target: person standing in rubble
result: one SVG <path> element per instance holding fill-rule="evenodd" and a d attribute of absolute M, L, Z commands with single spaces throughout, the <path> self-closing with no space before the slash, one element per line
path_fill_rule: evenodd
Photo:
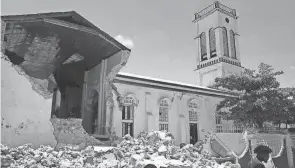
<path fill-rule="evenodd" d="M 256 153 L 256 157 L 252 159 L 250 163 L 249 164 L 249 168 L 275 168 L 275 167 L 271 159 L 271 155 L 272 151 L 268 146 L 262 145 L 258 145 L 254 150 L 255 155 Z"/>

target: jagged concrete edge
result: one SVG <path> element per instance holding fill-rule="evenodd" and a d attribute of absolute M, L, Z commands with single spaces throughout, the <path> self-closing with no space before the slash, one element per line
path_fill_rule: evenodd
<path fill-rule="evenodd" d="M 281 142 L 281 146 L 280 150 L 277 155 L 272 157 L 273 158 L 277 158 L 281 156 L 282 156 L 284 149 L 284 142 L 285 138 L 283 137 L 282 136 Z"/>
<path fill-rule="evenodd" d="M 6 43 L 4 40 L 4 36 L 6 28 L 6 23 L 5 22 L 1 20 L 1 51 L 3 54 L 3 56 L 5 52 L 3 51 L 5 51 Z"/>
<path fill-rule="evenodd" d="M 18 74 L 23 76 L 31 83 L 32 87 L 32 89 L 40 95 L 45 99 L 49 99 L 53 97 L 51 96 L 54 95 L 45 89 L 47 88 L 42 88 L 38 83 L 34 82 L 33 78 L 29 76 L 23 71 L 21 67 L 16 65 L 12 65 L 14 68 L 18 73 Z M 4 41 L 4 37 L 6 29 L 6 24 L 5 22 L 1 20 L 1 48 L 2 56 L 5 60 L 9 60 L 5 54 L 6 42 Z"/>
<path fill-rule="evenodd" d="M 56 119 L 56 116 L 50 116 L 50 119 L 49 119 L 51 126 L 53 132 L 52 133 L 56 143 L 55 142 L 55 146 L 52 148 L 56 149 L 58 145 L 58 141 L 56 135 L 55 137 L 54 133 L 57 132 L 54 126 L 53 125 L 53 120 Z"/>
<path fill-rule="evenodd" d="M 237 156 L 238 160 L 239 159 L 243 158 L 248 151 L 250 146 L 249 140 L 245 137 L 246 138 L 242 138 L 244 139 L 244 144 L 245 142 L 246 146 L 244 150 L 240 156 Z"/>
<path fill-rule="evenodd" d="M 109 121 L 109 125 L 108 134 L 111 141 L 112 143 L 113 135 L 113 112 L 114 108 L 113 91 L 117 92 L 116 91 L 120 94 L 116 88 L 113 88 L 116 86 L 113 84 L 113 80 L 114 80 L 116 76 L 123 67 L 124 66 L 125 66 L 129 58 L 130 54 L 130 52 L 126 50 L 122 50 L 120 54 L 121 60 L 120 64 L 118 64 L 112 68 L 111 72 L 106 76 L 105 80 L 106 92 L 106 96 L 107 108 L 109 108 L 110 116 Z"/>

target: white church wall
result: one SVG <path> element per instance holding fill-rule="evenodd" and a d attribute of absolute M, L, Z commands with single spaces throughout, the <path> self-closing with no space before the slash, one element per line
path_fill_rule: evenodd
<path fill-rule="evenodd" d="M 27 143 L 31 143 L 35 148 L 41 145 L 50 145 L 54 146 L 56 143 L 53 133 L 53 129 L 52 125 L 50 121 L 51 113 L 51 109 L 52 99 L 45 99 L 40 95 L 32 89 L 32 86 L 28 80 L 23 76 L 18 74 L 18 72 L 7 62 L 2 60 L 1 63 L 1 119 L 2 117 L 1 126 L 1 143 L 9 146 L 10 147 L 16 147 Z"/>
<path fill-rule="evenodd" d="M 237 23 L 236 19 L 221 12 L 218 12 L 218 23 L 220 27 L 225 27 L 229 32 L 229 30 L 233 30 L 235 33 L 237 30 Z M 227 17 L 228 21 L 229 19 L 229 23 L 228 23 L 225 21 Z"/>
<path fill-rule="evenodd" d="M 243 138 L 243 134 L 241 133 L 216 133 L 217 137 L 231 150 L 235 152 L 238 156 L 242 154 L 246 147 L 246 144 L 244 139 Z"/>
<path fill-rule="evenodd" d="M 203 136 L 200 128 L 201 128 L 200 121 L 203 117 L 204 114 L 202 113 L 206 113 L 203 109 L 204 104 L 203 103 L 203 98 L 195 95 L 189 94 L 182 96 L 180 103 L 180 107 L 181 111 L 184 116 L 185 124 L 185 132 L 181 132 L 183 136 L 185 136 L 184 140 L 182 142 L 186 143 L 190 143 L 190 134 L 189 123 L 190 125 L 189 116 L 189 110 L 188 106 L 190 101 L 196 100 L 197 101 L 199 106 L 198 107 L 198 137 L 199 141 Z M 182 129 L 181 131 L 183 131 Z"/>
<path fill-rule="evenodd" d="M 239 73 L 241 70 L 241 68 L 235 65 L 230 65 L 222 63 L 212 64 L 217 59 L 220 57 L 229 58 L 225 56 L 225 51 L 223 29 L 221 28 L 226 28 L 227 32 L 227 45 L 229 57 L 232 57 L 231 43 L 230 32 L 232 29 L 237 34 L 237 19 L 233 17 L 218 10 L 216 10 L 210 13 L 209 13 L 203 18 L 195 22 L 197 30 L 197 35 L 198 37 L 202 32 L 206 32 L 206 41 L 207 57 L 208 59 L 200 62 L 200 40 L 201 39 L 197 38 L 197 45 L 198 49 L 197 56 L 197 62 L 200 67 L 203 67 L 198 70 L 197 74 L 198 84 L 202 86 L 208 86 L 213 83 L 214 79 L 217 77 L 225 76 L 224 75 L 226 72 L 223 71 Z M 210 58 L 210 45 L 209 32 L 212 27 L 215 31 L 216 42 L 216 51 L 217 57 Z M 235 35 L 235 47 L 236 55 L 237 59 L 232 59 L 236 62 L 240 62 L 239 43 L 238 39 L 238 35 Z"/>
<path fill-rule="evenodd" d="M 238 66 L 234 66 L 230 64 L 226 63 L 221 63 L 224 65 L 222 66 L 223 68 L 224 73 L 222 74 L 227 75 L 232 74 L 234 73 L 238 75 L 240 75 L 242 71 L 242 68 Z"/>
<path fill-rule="evenodd" d="M 215 12 L 211 14 L 196 22 L 197 28 L 197 33 L 198 35 L 202 33 L 203 32 L 205 32 L 207 34 L 209 33 L 209 29 L 212 28 L 217 27 L 218 25 L 219 19 L 218 21 L 219 17 L 219 16 L 217 12 Z M 209 45 L 209 44 L 210 43 L 206 44 Z M 208 39 L 207 40 L 208 42 Z"/>
<path fill-rule="evenodd" d="M 237 19 L 234 18 L 229 16 L 228 15 L 221 12 L 220 11 L 218 15 L 219 25 L 221 27 L 225 27 L 227 30 L 228 41 L 229 47 L 229 52 L 231 56 L 232 54 L 230 48 L 230 30 L 232 30 L 235 32 L 233 33 L 238 33 Z M 237 60 L 238 60 L 242 61 L 240 59 L 239 41 L 238 37 L 240 36 L 236 35 L 235 36 L 235 42 L 236 54 Z M 229 23 L 226 22 L 226 17 L 229 21 Z"/>
<path fill-rule="evenodd" d="M 213 66 L 209 66 L 205 68 L 198 70 L 199 72 L 196 73 L 200 74 L 201 82 L 202 86 L 208 86 L 214 83 L 215 78 L 218 77 L 222 76 L 223 72 L 222 71 L 222 64 L 218 63 L 220 64 L 216 64 Z"/>
<path fill-rule="evenodd" d="M 198 140 L 203 139 L 205 134 L 215 128 L 215 117 L 214 117 L 216 105 L 223 99 L 221 98 L 209 96 L 198 96 L 191 94 L 186 94 L 182 95 L 174 91 L 165 90 L 154 88 L 150 88 L 119 83 L 116 83 L 119 92 L 124 96 L 129 94 L 133 94 L 136 98 L 138 100 L 138 104 L 135 108 L 134 113 L 134 136 L 137 136 L 141 131 L 145 131 L 149 132 L 155 130 L 159 130 L 159 101 L 163 98 L 167 98 L 171 100 L 171 103 L 169 107 L 168 120 L 169 118 L 169 130 L 175 137 L 176 144 L 185 143 L 190 143 L 189 127 L 189 123 L 188 102 L 193 99 L 197 100 L 199 105 L 198 110 L 199 110 L 198 133 Z M 116 106 L 114 110 L 114 127 L 117 136 L 122 137 L 122 113 L 120 109 Z"/>

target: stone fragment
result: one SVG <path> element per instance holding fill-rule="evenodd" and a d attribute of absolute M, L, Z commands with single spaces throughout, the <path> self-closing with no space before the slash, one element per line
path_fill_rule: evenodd
<path fill-rule="evenodd" d="M 84 162 L 86 164 L 93 164 L 94 158 L 92 156 L 88 156 L 88 158 L 87 156 Z"/>
<path fill-rule="evenodd" d="M 56 149 L 59 149 L 70 144 L 76 146 L 80 146 L 75 150 L 80 150 L 84 149 L 88 146 L 104 145 L 102 144 L 105 144 L 96 139 L 88 134 L 84 129 L 82 125 L 82 119 L 73 118 L 67 119 L 61 119 L 53 117 L 50 120 L 53 126 L 54 130 L 54 135 L 57 142 Z"/>
<path fill-rule="evenodd" d="M 1 144 L 1 167 L 26 167 L 30 168 L 53 167 L 59 167 L 63 168 L 70 167 L 100 167 L 105 168 L 122 167 L 129 168 L 133 167 L 138 168 L 142 168 L 149 164 L 165 168 L 169 167 L 178 168 L 204 167 L 207 168 L 235 168 L 240 165 L 235 165 L 228 162 L 221 165 L 216 162 L 215 158 L 211 157 L 210 153 L 204 150 L 200 150 L 202 143 L 195 145 L 186 145 L 181 148 L 175 146 L 171 134 L 164 132 L 155 131 L 149 134 L 143 133 L 136 139 L 128 135 L 122 138 L 123 140 L 116 148 L 112 147 L 98 146 L 88 146 L 81 151 L 77 150 L 77 145 L 65 145 L 57 150 L 55 150 L 48 146 L 41 146 L 37 150 L 32 149 L 30 145 L 25 145 L 14 148 L 8 148 Z"/>

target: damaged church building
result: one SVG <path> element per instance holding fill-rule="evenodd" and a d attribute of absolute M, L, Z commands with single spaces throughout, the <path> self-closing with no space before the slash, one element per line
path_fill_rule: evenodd
<path fill-rule="evenodd" d="M 119 70 L 127 64 L 131 50 L 120 43 L 90 22 L 75 12 L 66 12 L 20 15 L 2 16 L 1 49 L 2 53 L 1 70 L 2 75 L 1 110 L 2 117 L 1 128 L 1 143 L 14 147 L 26 143 L 32 143 L 36 146 L 43 144 L 55 145 L 57 140 L 53 134 L 55 125 L 51 123 L 51 116 L 62 119 L 75 118 L 82 119 L 81 124 L 84 130 L 93 137 L 100 140 L 108 140 L 112 136 L 122 137 L 127 134 L 137 136 L 141 131 L 149 132 L 157 130 L 167 130 L 173 134 L 176 144 L 185 143 L 195 143 L 203 138 L 207 132 L 214 130 L 220 131 L 225 129 L 232 130 L 234 124 L 230 121 L 223 121 L 215 113 L 217 104 L 226 97 L 234 95 L 227 92 L 211 89 L 207 87 L 216 78 L 232 73 L 240 73 L 242 69 L 240 59 L 237 34 L 237 18 L 235 10 L 224 6 L 217 1 L 209 7 L 195 15 L 194 23 L 197 29 L 195 38 L 197 51 L 196 76 L 192 76 L 198 81 L 198 85 L 194 85 L 124 73 Z M 236 128 L 235 132 L 242 132 Z"/>

